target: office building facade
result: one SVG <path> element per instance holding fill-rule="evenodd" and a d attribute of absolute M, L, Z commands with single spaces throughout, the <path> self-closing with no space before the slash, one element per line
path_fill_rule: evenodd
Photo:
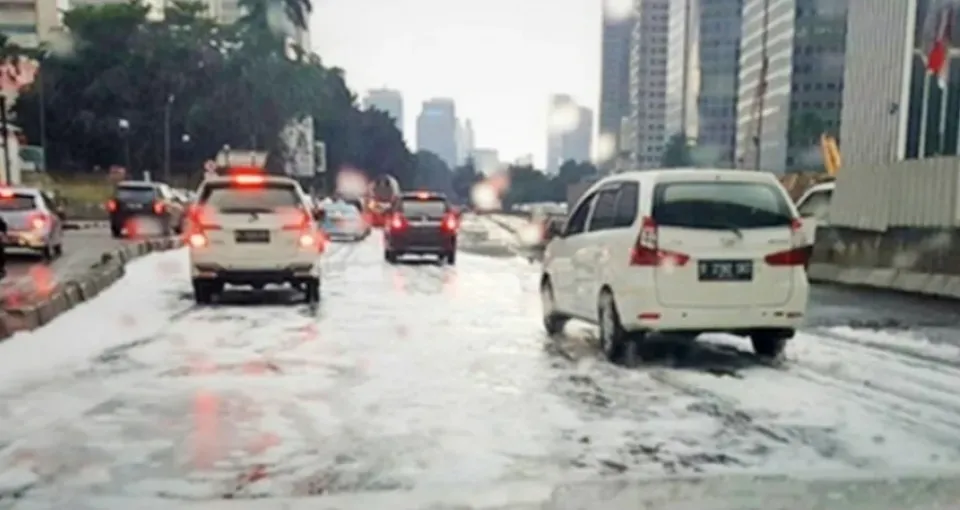
<path fill-rule="evenodd" d="M 417 119 L 417 150 L 429 151 L 434 153 L 452 169 L 457 165 L 457 142 L 456 137 L 458 120 L 454 100 L 446 98 L 435 98 L 423 102 L 421 112 Z"/>

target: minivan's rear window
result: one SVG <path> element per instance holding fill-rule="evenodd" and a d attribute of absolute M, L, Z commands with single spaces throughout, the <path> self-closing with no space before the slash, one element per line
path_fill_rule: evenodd
<path fill-rule="evenodd" d="M 446 202 L 441 199 L 427 199 L 405 198 L 402 203 L 403 214 L 408 217 L 441 217 L 445 214 L 447 209 Z"/>
<path fill-rule="evenodd" d="M 679 182 L 658 184 L 654 191 L 653 218 L 657 225 L 704 229 L 741 229 L 774 227 L 789 225 L 793 219 L 793 214 L 783 192 L 775 185 L 753 182 Z"/>
<path fill-rule="evenodd" d="M 31 194 L 24 194 L 18 193 L 8 197 L 4 197 L 0 198 L 0 211 L 14 212 L 19 211 L 29 211 L 37 209 L 36 197 Z"/>
<path fill-rule="evenodd" d="M 274 212 L 283 209 L 298 208 L 302 206 L 300 198 L 294 186 L 283 183 L 267 183 L 256 186 L 239 186 L 228 183 L 211 183 L 204 187 L 199 203 L 225 214 L 238 214 L 255 212 L 262 213 Z"/>

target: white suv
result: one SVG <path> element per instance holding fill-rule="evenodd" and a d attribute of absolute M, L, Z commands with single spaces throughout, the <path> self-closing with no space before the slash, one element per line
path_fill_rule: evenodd
<path fill-rule="evenodd" d="M 635 356 L 636 342 L 649 332 L 680 333 L 695 336 L 704 332 L 727 332 L 750 337 L 757 355 L 777 358 L 804 318 L 809 292 L 806 267 L 812 247 L 796 210 L 783 186 L 770 173 L 732 170 L 684 169 L 620 173 L 597 182 L 583 196 L 564 225 L 551 228 L 551 240 L 545 250 L 541 288 L 544 326 L 550 334 L 559 333 L 568 318 L 578 318 L 599 324 L 601 349 L 612 362 Z"/>
<path fill-rule="evenodd" d="M 222 291 L 225 284 L 250 286 L 258 290 L 269 284 L 288 284 L 302 290 L 308 303 L 318 303 L 320 292 L 320 258 L 325 241 L 318 227 L 311 202 L 297 182 L 287 177 L 258 174 L 240 174 L 229 176 L 217 176 L 206 179 L 198 188 L 198 199 L 187 220 L 186 237 L 189 249 L 194 292 L 197 303 L 205 304 Z"/>

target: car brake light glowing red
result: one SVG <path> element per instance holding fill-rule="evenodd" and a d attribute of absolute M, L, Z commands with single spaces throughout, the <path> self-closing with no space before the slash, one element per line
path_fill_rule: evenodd
<path fill-rule="evenodd" d="M 765 259 L 766 263 L 772 266 L 807 266 L 810 256 L 810 247 L 801 247 L 774 253 L 766 256 Z"/>
<path fill-rule="evenodd" d="M 14 193 L 12 190 L 8 189 L 0 189 L 0 198 L 10 198 L 14 197 Z"/>
<path fill-rule="evenodd" d="M 260 175 L 241 174 L 239 175 L 233 175 L 232 180 L 235 184 L 242 185 L 260 185 L 264 184 L 266 180 L 264 176 Z"/>
<path fill-rule="evenodd" d="M 444 218 L 442 226 L 446 231 L 452 232 L 458 230 L 458 219 L 454 213 L 448 213 Z"/>
<path fill-rule="evenodd" d="M 49 224 L 49 220 L 45 214 L 39 214 L 31 217 L 30 222 L 31 228 L 34 230 L 43 230 Z"/>
<path fill-rule="evenodd" d="M 164 210 L 165 210 L 165 206 L 163 202 L 158 201 L 153 204 L 153 210 L 155 214 L 163 214 Z"/>
<path fill-rule="evenodd" d="M 648 216 L 642 219 L 642 226 L 634 247 L 631 252 L 630 265 L 651 267 L 666 266 L 684 266 L 690 259 L 689 255 L 659 249 L 658 242 L 658 229 L 654 220 Z"/>
<path fill-rule="evenodd" d="M 194 233 L 188 236 L 188 243 L 191 247 L 196 248 L 200 248 L 205 247 L 208 243 L 208 239 L 204 234 L 200 233 Z"/>
<path fill-rule="evenodd" d="M 109 200 L 106 205 L 108 212 L 114 212 L 118 209 L 118 205 L 116 200 Z"/>
<path fill-rule="evenodd" d="M 403 215 L 399 214 L 393 214 L 390 219 L 389 228 L 392 230 L 402 230 L 407 226 L 407 222 Z"/>
<path fill-rule="evenodd" d="M 313 219 L 311 214 L 302 210 L 297 210 L 293 221 L 284 225 L 284 230 L 293 231 L 303 231 L 308 230 Z"/>
<path fill-rule="evenodd" d="M 206 231 L 217 230 L 221 230 L 221 226 L 213 223 L 209 223 L 204 216 L 202 207 L 193 204 L 188 211 L 187 215 L 189 222 L 189 226 L 193 229 L 201 233 Z"/>

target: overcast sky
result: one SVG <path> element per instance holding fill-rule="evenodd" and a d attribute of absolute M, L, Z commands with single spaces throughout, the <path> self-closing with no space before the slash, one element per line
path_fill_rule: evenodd
<path fill-rule="evenodd" d="M 405 102 L 405 135 L 411 146 L 415 141 L 415 120 L 423 100 L 432 97 L 452 97 L 456 102 L 459 117 L 473 120 L 478 147 L 498 148 L 504 161 L 530 153 L 541 166 L 545 158 L 547 101 L 551 93 L 568 93 L 594 111 L 598 103 L 601 0 L 316 0 L 311 26 L 313 45 L 326 64 L 345 68 L 348 85 L 362 97 L 367 89 L 387 86 L 403 91 Z"/>

